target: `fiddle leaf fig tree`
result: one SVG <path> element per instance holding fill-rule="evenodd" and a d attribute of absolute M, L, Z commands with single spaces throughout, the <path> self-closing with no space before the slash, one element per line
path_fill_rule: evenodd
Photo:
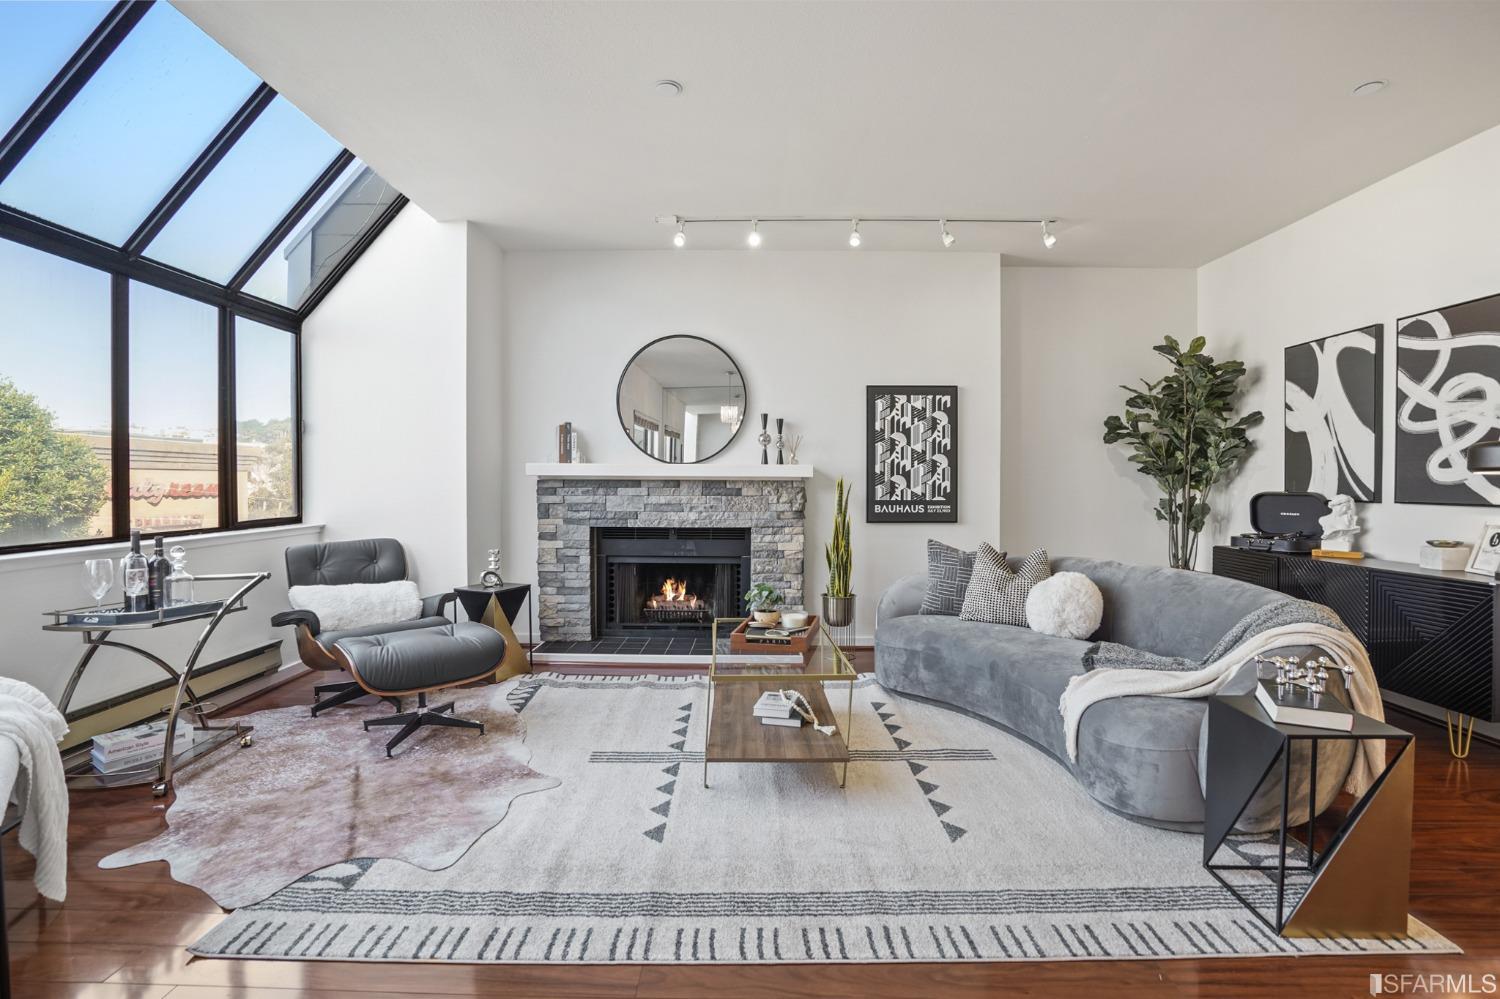
<path fill-rule="evenodd" d="M 1253 447 L 1247 432 L 1264 420 L 1259 410 L 1236 418 L 1235 408 L 1246 367 L 1241 361 L 1218 361 L 1204 352 L 1205 338 L 1195 337 L 1184 350 L 1175 338 L 1169 336 L 1152 349 L 1168 361 L 1172 370 L 1157 381 L 1142 380 L 1140 387 L 1120 386 L 1127 393 L 1124 415 L 1109 415 L 1104 422 L 1104 443 L 1126 445 L 1130 450 L 1129 461 L 1156 482 L 1163 494 L 1154 514 L 1167 525 L 1169 565 L 1191 570 L 1195 564 L 1198 541 L 1211 509 L 1206 499 L 1214 487 L 1231 476 Z"/>

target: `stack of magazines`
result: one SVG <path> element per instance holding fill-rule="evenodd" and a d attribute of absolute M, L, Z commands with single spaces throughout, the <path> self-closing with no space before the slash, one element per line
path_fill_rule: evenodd
<path fill-rule="evenodd" d="M 134 769 L 162 759 L 167 723 L 163 720 L 106 733 L 94 737 L 91 755 L 93 766 L 102 774 Z M 173 755 L 191 747 L 195 734 L 191 725 L 179 723 L 174 734 Z"/>
<path fill-rule="evenodd" d="M 773 690 L 764 692 L 754 706 L 753 713 L 763 725 L 790 727 L 800 727 L 804 720 L 795 710 L 792 700 L 783 696 L 782 692 Z"/>

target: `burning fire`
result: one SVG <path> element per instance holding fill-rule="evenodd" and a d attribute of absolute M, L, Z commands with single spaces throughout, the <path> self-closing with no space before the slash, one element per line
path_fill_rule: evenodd
<path fill-rule="evenodd" d="M 647 608 L 656 610 L 673 609 L 699 609 L 704 605 L 695 594 L 688 593 L 686 580 L 679 580 L 669 577 L 662 585 L 658 594 L 651 597 L 647 603 Z"/>

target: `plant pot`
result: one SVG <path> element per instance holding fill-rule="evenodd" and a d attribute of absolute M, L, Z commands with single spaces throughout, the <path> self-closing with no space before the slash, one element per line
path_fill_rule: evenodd
<path fill-rule="evenodd" d="M 845 597 L 831 597 L 826 592 L 822 596 L 823 620 L 826 625 L 839 628 L 851 626 L 855 617 L 855 606 L 856 594 L 851 594 Z"/>
<path fill-rule="evenodd" d="M 781 618 L 781 612 L 776 610 L 768 611 L 762 611 L 758 610 L 753 612 L 753 617 L 758 625 L 766 627 L 773 627 L 779 623 Z"/>

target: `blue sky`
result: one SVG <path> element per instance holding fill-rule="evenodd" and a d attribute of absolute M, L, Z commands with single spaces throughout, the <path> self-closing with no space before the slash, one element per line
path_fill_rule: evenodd
<path fill-rule="evenodd" d="M 157 3 L 0 187 L 0 201 L 116 244 L 125 239 L 261 81 L 167 3 Z M 37 394 L 67 428 L 105 428 L 109 419 L 109 278 L 101 273 L 0 239 L 0 375 Z M 146 250 L 149 255 L 223 284 L 340 150 L 340 145 L 283 98 L 277 98 Z M 212 432 L 216 402 L 215 312 L 212 308 L 141 285 L 132 286 L 132 425 L 152 431 L 179 427 Z M 14 121 L 111 7 L 109 2 L 0 2 L 0 134 Z M 271 420 L 290 416 L 291 339 L 286 333 L 240 319 L 237 339 L 239 416 Z M 272 260 L 252 289 L 273 300 L 285 298 L 285 264 Z"/>

